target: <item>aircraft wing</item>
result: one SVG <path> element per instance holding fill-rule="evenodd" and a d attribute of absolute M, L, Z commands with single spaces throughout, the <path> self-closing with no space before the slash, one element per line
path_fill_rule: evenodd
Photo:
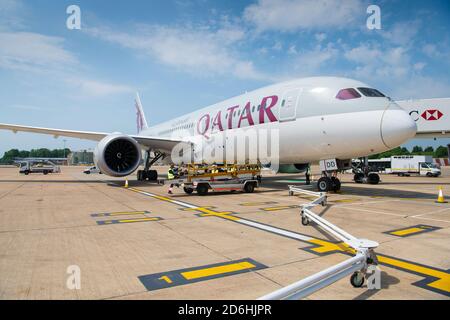
<path fill-rule="evenodd" d="M 47 128 L 27 126 L 16 125 L 10 124 L 4 124 L 0 123 L 0 129 L 9 130 L 15 133 L 20 132 L 29 132 L 43 134 L 52 135 L 56 138 L 62 136 L 89 140 L 98 141 L 102 140 L 103 138 L 111 133 L 85 131 L 66 130 Z M 171 151 L 173 147 L 177 144 L 181 142 L 181 140 L 166 138 L 136 135 L 129 135 L 133 138 L 141 145 L 149 148 L 168 151 Z"/>

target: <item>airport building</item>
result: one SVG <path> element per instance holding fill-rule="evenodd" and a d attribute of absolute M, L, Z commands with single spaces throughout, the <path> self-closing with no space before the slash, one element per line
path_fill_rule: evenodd
<path fill-rule="evenodd" d="M 68 161 L 69 165 L 92 165 L 94 162 L 94 156 L 93 152 L 85 150 L 81 150 L 83 151 L 75 151 L 69 154 L 68 157 Z"/>

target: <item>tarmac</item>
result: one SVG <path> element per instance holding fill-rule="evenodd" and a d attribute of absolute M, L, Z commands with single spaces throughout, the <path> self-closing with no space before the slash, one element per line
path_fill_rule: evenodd
<path fill-rule="evenodd" d="M 262 186 L 253 193 L 220 193 L 203 196 L 185 194 L 182 189 L 175 188 L 173 196 L 166 193 L 169 186 L 137 181 L 135 176 L 129 177 L 129 188 L 124 187 L 125 179 L 96 174 L 82 174 L 84 167 L 63 167 L 60 174 L 20 176 L 17 168 L 0 168 L 0 299 L 255 299 L 347 259 L 352 255 L 341 243 L 316 225 L 303 226 L 300 221 L 299 206 L 310 201 L 310 197 L 299 195 L 289 196 L 287 186 L 291 184 L 303 185 L 303 176 L 294 174 L 264 174 Z M 443 175 L 437 178 L 382 175 L 380 185 L 354 184 L 351 174 L 341 174 L 342 188 L 340 193 L 329 193 L 327 207 L 317 207 L 312 210 L 356 237 L 377 241 L 380 246 L 376 249 L 381 271 L 381 289 L 354 288 L 347 277 L 311 295 L 306 299 L 450 299 L 450 203 L 436 203 L 439 186 L 450 197 L 450 167 L 443 167 Z M 162 178 L 168 168 L 161 167 L 159 172 Z"/>

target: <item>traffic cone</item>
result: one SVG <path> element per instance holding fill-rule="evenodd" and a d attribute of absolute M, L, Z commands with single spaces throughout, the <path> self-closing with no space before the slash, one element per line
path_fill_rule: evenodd
<path fill-rule="evenodd" d="M 447 203 L 447 201 L 445 201 L 443 194 L 442 187 L 439 187 L 439 193 L 437 201 L 434 202 L 439 203 Z"/>
<path fill-rule="evenodd" d="M 125 188 L 128 188 L 129 187 L 128 180 L 126 177 L 125 184 Z"/>

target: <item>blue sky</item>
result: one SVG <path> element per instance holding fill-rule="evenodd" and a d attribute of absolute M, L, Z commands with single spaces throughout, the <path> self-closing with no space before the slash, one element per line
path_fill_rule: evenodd
<path fill-rule="evenodd" d="M 309 0 L 203 1 L 108 1 L 0 0 L 0 122 L 60 128 L 113 132 L 135 133 L 134 93 L 139 90 L 149 124 L 155 124 L 244 92 L 279 81 L 304 76 L 331 75 L 351 77 L 371 84 L 396 99 L 450 97 L 450 1 L 422 1 Z M 39 147 L 61 148 L 64 140 L 45 136 L 20 133 L 16 135 L 1 131 L 0 136 L 0 154 L 13 147 L 24 149 Z M 368 4 L 377 4 L 381 9 L 382 30 L 369 30 L 366 26 Z M 66 8 L 74 3 L 81 8 L 81 30 L 66 29 Z M 93 148 L 95 143 L 67 138 L 67 144 L 71 149 Z M 435 141 L 413 141 L 407 144 L 437 145 L 448 143 L 449 139 Z"/>

